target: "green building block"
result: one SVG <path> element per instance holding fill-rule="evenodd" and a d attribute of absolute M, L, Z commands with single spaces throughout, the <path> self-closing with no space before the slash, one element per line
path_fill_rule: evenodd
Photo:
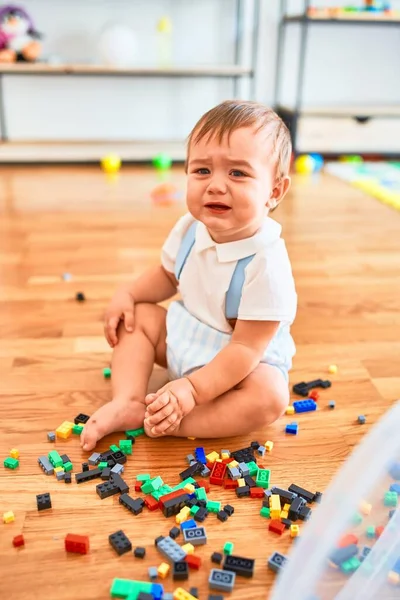
<path fill-rule="evenodd" d="M 120 450 L 123 452 L 127 455 L 131 455 L 132 453 L 132 441 L 130 440 L 120 440 L 119 443 Z"/>
<path fill-rule="evenodd" d="M 103 369 L 103 374 L 104 378 L 108 379 L 111 378 L 111 368 L 107 367 Z"/>
<path fill-rule="evenodd" d="M 192 506 L 191 510 L 190 508 L 190 513 L 191 515 L 195 515 L 200 509 L 200 507 L 195 505 L 196 506 Z"/>
<path fill-rule="evenodd" d="M 164 484 L 157 490 L 160 494 L 160 497 L 164 495 L 169 494 L 172 490 L 172 489 L 169 485 L 165 484 Z"/>
<path fill-rule="evenodd" d="M 171 491 L 175 491 L 183 489 L 187 484 L 192 484 L 196 483 L 195 479 L 194 479 L 191 477 L 190 477 L 186 479 L 172 488 Z"/>
<path fill-rule="evenodd" d="M 60 455 L 59 454 L 56 450 L 53 450 L 49 452 L 48 457 L 53 467 L 56 467 L 63 466 L 63 462 Z"/>
<path fill-rule="evenodd" d="M 363 521 L 363 518 L 361 514 L 360 513 L 356 513 L 353 518 L 352 521 L 353 524 L 357 526 L 358 525 Z"/>
<path fill-rule="evenodd" d="M 265 488 L 265 489 L 269 488 L 270 482 L 270 475 L 271 473 L 269 469 L 258 469 L 256 479 L 256 486 L 259 487 Z"/>
<path fill-rule="evenodd" d="M 141 487 L 142 492 L 146 494 L 150 494 L 155 491 L 156 491 L 153 486 L 152 484 L 152 480 L 149 480 L 144 483 L 143 484 Z"/>
<path fill-rule="evenodd" d="M 366 536 L 369 538 L 375 538 L 375 526 L 368 526 L 366 529 Z"/>
<path fill-rule="evenodd" d="M 129 437 L 137 437 L 144 434 L 144 428 L 137 428 L 139 429 L 134 429 L 125 431 L 125 434 Z"/>
<path fill-rule="evenodd" d="M 73 465 L 70 461 L 63 464 L 63 468 L 65 472 L 68 472 L 73 470 Z"/>
<path fill-rule="evenodd" d="M 4 467 L 11 469 L 15 469 L 19 466 L 19 462 L 18 460 L 11 457 L 7 457 L 4 461 Z"/>
<path fill-rule="evenodd" d="M 384 496 L 384 506 L 389 507 L 397 507 L 398 501 L 398 497 L 397 492 L 395 492 L 387 491 Z"/>
<path fill-rule="evenodd" d="M 218 513 L 221 509 L 221 502 L 213 501 L 208 500 L 206 506 L 207 510 L 210 512 L 214 513 Z"/>
<path fill-rule="evenodd" d="M 128 600 L 136 600 L 141 591 L 145 593 L 150 594 L 153 583 L 151 582 L 146 582 L 124 579 L 114 579 L 111 587 L 110 594 L 112 598 L 122 598 Z"/>
<path fill-rule="evenodd" d="M 260 511 L 260 515 L 267 518 L 270 518 L 270 508 L 266 507 L 262 507 Z"/>
<path fill-rule="evenodd" d="M 225 543 L 223 549 L 223 553 L 226 555 L 230 555 L 233 553 L 234 545 L 233 543 L 228 541 L 228 542 Z"/>
<path fill-rule="evenodd" d="M 140 474 L 136 476 L 137 481 L 142 481 L 144 482 L 150 480 L 151 478 L 150 474 Z"/>
<path fill-rule="evenodd" d="M 252 461 L 253 462 L 247 463 L 247 466 L 249 470 L 249 475 L 252 477 L 257 474 L 258 469 L 259 470 L 257 465 L 256 463 Z"/>
<path fill-rule="evenodd" d="M 353 572 L 358 569 L 361 563 L 359 559 L 355 556 L 354 556 L 350 559 L 342 563 L 340 567 L 343 572 L 347 574 Z"/>
<path fill-rule="evenodd" d="M 155 491 L 153 491 L 150 495 L 157 501 L 159 501 L 162 496 L 166 494 L 159 493 L 161 492 L 157 490 Z"/>
<path fill-rule="evenodd" d="M 117 445 L 113 444 L 114 445 L 110 445 L 110 450 L 115 453 L 115 452 L 119 452 L 120 450 L 120 449 Z"/>
<path fill-rule="evenodd" d="M 201 487 L 195 489 L 195 494 L 197 499 L 199 500 L 203 500 L 207 501 L 207 494 L 205 488 Z"/>
<path fill-rule="evenodd" d="M 72 429 L 72 433 L 76 435 L 80 435 L 84 427 L 82 424 L 74 424 L 73 428 Z"/>
<path fill-rule="evenodd" d="M 99 468 L 100 470 L 104 470 L 102 469 L 107 468 L 108 464 L 106 461 L 100 461 L 102 462 L 98 463 L 97 468 Z"/>

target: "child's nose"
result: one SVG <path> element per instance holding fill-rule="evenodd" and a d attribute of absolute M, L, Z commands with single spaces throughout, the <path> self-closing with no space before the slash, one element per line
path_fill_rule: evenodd
<path fill-rule="evenodd" d="M 208 193 L 213 194 L 225 194 L 227 190 L 226 183 L 224 177 L 215 175 L 216 176 L 213 176 L 209 184 L 208 189 Z"/>

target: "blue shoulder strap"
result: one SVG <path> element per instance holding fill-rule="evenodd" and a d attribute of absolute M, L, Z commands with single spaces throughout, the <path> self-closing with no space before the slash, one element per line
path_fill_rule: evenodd
<path fill-rule="evenodd" d="M 182 239 L 180 247 L 178 251 L 175 263 L 175 278 L 179 281 L 182 270 L 186 262 L 188 256 L 194 244 L 197 225 L 197 221 L 194 221 L 188 229 Z"/>
<path fill-rule="evenodd" d="M 226 295 L 225 310 L 225 315 L 227 319 L 236 319 L 238 316 L 238 312 L 242 294 L 242 291 L 245 279 L 245 270 L 247 266 L 255 256 L 254 254 L 238 260 Z"/>
<path fill-rule="evenodd" d="M 227 319 L 233 319 L 237 318 L 245 277 L 245 270 L 250 261 L 254 258 L 255 254 L 238 260 L 226 295 L 225 310 L 225 315 Z M 188 229 L 182 239 L 175 263 L 175 278 L 179 281 L 181 274 L 183 268 L 194 244 L 197 226 L 197 221 L 194 221 Z"/>

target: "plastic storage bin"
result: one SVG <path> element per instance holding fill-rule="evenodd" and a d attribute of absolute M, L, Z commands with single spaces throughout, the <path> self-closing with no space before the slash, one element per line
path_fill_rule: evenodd
<path fill-rule="evenodd" d="M 294 545 L 269 597 L 270 600 L 400 600 L 400 401 L 391 410 L 387 412 L 362 441 L 339 472 L 324 495 L 320 506 L 313 510 L 313 514 L 302 535 Z"/>

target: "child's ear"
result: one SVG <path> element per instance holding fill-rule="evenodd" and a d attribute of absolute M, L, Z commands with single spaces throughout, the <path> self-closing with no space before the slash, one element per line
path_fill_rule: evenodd
<path fill-rule="evenodd" d="M 267 208 L 271 210 L 275 208 L 282 200 L 286 194 L 291 184 L 291 180 L 289 176 L 285 176 L 278 180 L 277 181 L 266 204 Z"/>

